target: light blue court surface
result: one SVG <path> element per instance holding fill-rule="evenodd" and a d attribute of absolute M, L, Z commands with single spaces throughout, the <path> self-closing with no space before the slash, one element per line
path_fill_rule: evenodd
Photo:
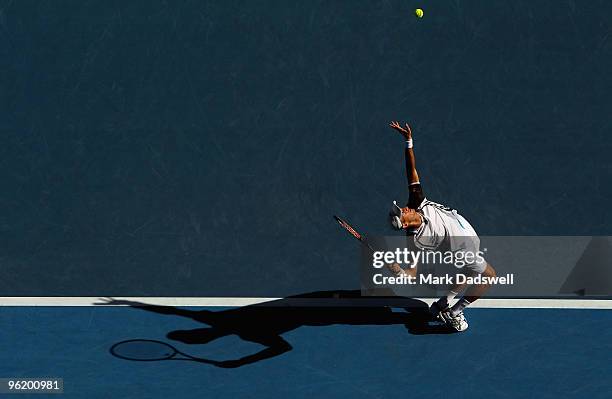
<path fill-rule="evenodd" d="M 250 324 L 252 331 L 274 336 L 277 330 L 292 349 L 280 355 L 235 368 L 222 368 L 190 361 L 171 360 L 148 362 L 127 361 L 112 356 L 108 350 L 114 343 L 135 338 L 155 339 L 172 343 L 179 350 L 190 355 L 219 360 L 237 359 L 259 351 L 264 347 L 231 334 L 206 344 L 189 345 L 167 339 L 168 332 L 209 327 L 201 322 L 174 314 L 161 314 L 130 307 L 3 307 L 0 311 L 0 341 L 4 347 L 0 354 L 0 377 L 56 376 L 64 378 L 65 398 L 221 398 L 286 397 L 419 398 L 423 397 L 484 398 L 609 398 L 612 391 L 612 319 L 610 310 L 549 309 L 469 309 L 470 330 L 462 334 L 415 334 L 401 322 L 411 322 L 405 309 L 369 308 L 262 308 L 255 312 L 225 308 L 189 308 L 197 318 L 219 316 L 215 323 L 223 320 L 229 331 L 239 331 Z"/>

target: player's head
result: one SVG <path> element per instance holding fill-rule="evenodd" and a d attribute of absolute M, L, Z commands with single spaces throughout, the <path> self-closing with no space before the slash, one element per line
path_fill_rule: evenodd
<path fill-rule="evenodd" d="M 408 231 L 414 233 L 419 226 L 420 226 L 422 222 L 422 218 L 420 214 L 414 209 L 407 207 L 399 207 L 395 201 L 393 201 L 392 210 L 391 208 L 390 217 L 391 224 L 396 230 L 401 230 L 403 229 Z"/>

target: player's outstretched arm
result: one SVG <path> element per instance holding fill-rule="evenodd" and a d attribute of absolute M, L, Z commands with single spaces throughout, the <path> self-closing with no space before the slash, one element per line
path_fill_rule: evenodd
<path fill-rule="evenodd" d="M 406 123 L 404 128 L 396 121 L 390 122 L 390 126 L 397 131 L 405 138 L 406 142 L 405 157 L 406 161 L 406 165 L 407 177 L 409 185 L 420 183 L 418 174 L 416 168 L 416 164 L 415 157 L 413 149 L 412 134 L 410 126 Z"/>

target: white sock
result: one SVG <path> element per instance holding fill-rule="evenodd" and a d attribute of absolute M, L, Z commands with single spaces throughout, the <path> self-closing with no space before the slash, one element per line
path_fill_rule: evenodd
<path fill-rule="evenodd" d="M 463 297 L 452 307 L 451 312 L 451 316 L 455 316 L 463 311 L 470 303 L 465 297 Z"/>

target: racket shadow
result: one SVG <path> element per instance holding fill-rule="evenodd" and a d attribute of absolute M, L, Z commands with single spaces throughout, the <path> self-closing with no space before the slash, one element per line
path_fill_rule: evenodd
<path fill-rule="evenodd" d="M 165 342 L 156 340 L 144 339 L 131 339 L 116 343 L 108 350 L 112 355 L 121 359 L 133 361 L 148 362 L 166 360 L 189 360 L 203 363 L 214 364 L 214 361 L 196 357 L 183 353 L 173 346 Z"/>
<path fill-rule="evenodd" d="M 403 325 L 410 334 L 419 335 L 452 333 L 447 327 L 433 322 L 426 303 L 418 300 L 406 298 L 378 298 L 362 297 L 359 290 L 352 291 L 322 291 L 303 294 L 249 306 L 217 311 L 188 309 L 117 300 L 111 300 L 105 304 L 122 304 L 146 311 L 167 315 L 186 317 L 206 325 L 209 327 L 186 330 L 175 330 L 167 333 L 167 339 L 189 345 L 204 345 L 216 339 L 231 335 L 236 335 L 245 341 L 253 342 L 264 346 L 263 350 L 240 358 L 222 361 L 192 357 L 180 352 L 187 359 L 226 368 L 235 368 L 278 356 L 291 350 L 292 346 L 281 335 L 304 326 L 355 325 Z M 151 361 L 158 360 L 175 359 L 176 349 L 167 343 L 149 340 L 127 340 L 112 346 L 111 354 L 121 359 Z M 117 353 L 117 347 L 133 341 L 147 342 L 150 350 L 153 342 L 158 343 L 150 355 L 146 355 L 144 359 L 135 359 Z M 404 311 L 392 311 L 399 307 Z"/>

